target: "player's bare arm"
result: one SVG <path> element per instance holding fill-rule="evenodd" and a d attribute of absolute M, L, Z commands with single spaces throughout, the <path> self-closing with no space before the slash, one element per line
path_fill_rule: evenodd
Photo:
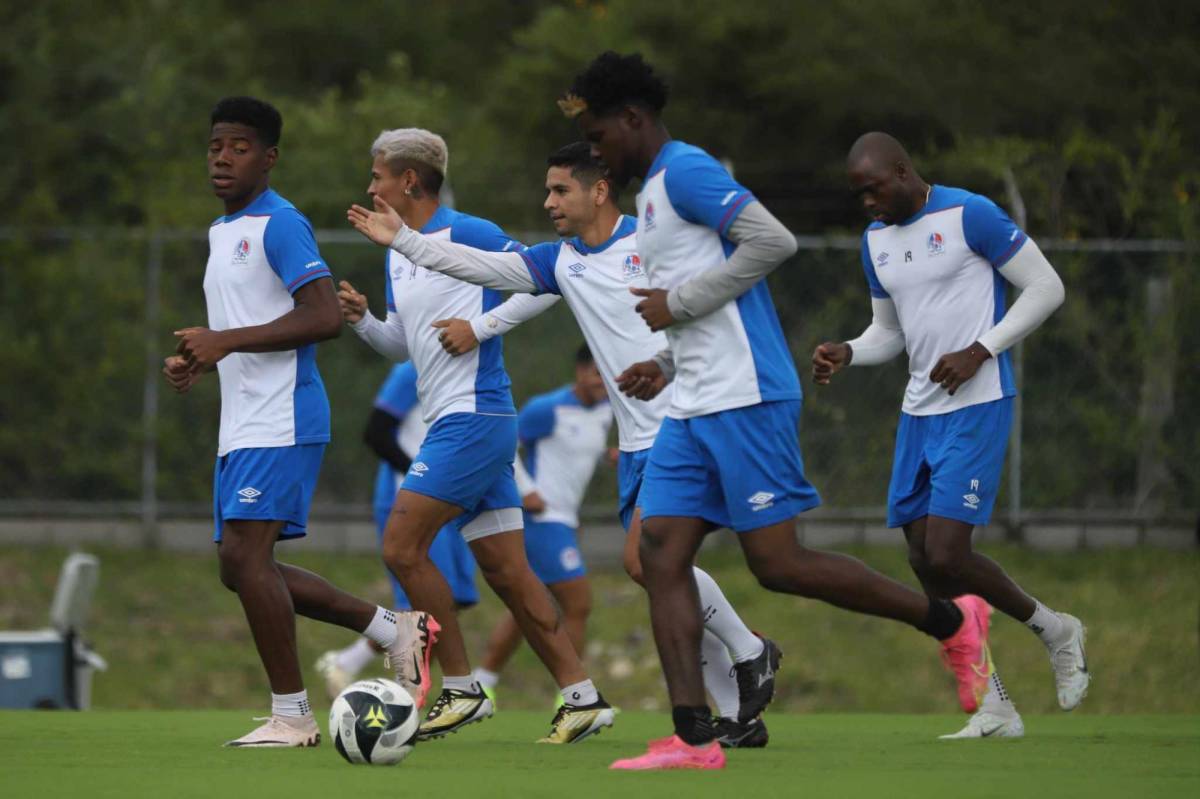
<path fill-rule="evenodd" d="M 478 347 L 479 342 L 469 321 L 464 319 L 455 318 L 434 321 L 431 326 L 442 330 L 438 335 L 439 341 L 446 352 L 453 356 L 463 355 Z"/>
<path fill-rule="evenodd" d="M 235 352 L 273 352 L 291 350 L 304 345 L 337 337 L 341 330 L 337 298 L 333 291 L 332 280 L 321 278 L 306 284 L 297 290 L 294 296 L 294 309 L 267 324 L 216 331 L 203 327 L 190 327 L 174 332 L 179 340 L 177 351 L 188 363 L 193 373 L 208 370 L 229 354 Z"/>
<path fill-rule="evenodd" d="M 952 395 L 966 382 L 973 377 L 985 361 L 993 356 L 983 345 L 976 341 L 965 349 L 941 356 L 930 374 L 930 379 Z"/>
<path fill-rule="evenodd" d="M 815 348 L 812 358 L 813 370 L 812 370 L 814 382 L 820 385 L 828 385 L 833 375 L 851 363 L 853 356 L 853 350 L 847 342 L 824 342 Z"/>

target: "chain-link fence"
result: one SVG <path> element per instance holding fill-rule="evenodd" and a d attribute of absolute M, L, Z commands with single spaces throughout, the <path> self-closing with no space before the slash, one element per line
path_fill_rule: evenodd
<path fill-rule="evenodd" d="M 202 282 L 208 242 L 203 232 L 0 230 L 1 360 L 6 387 L 0 401 L 0 515 L 135 515 L 143 520 L 151 542 L 158 519 L 207 514 L 220 399 L 214 374 L 185 396 L 174 396 L 159 374 L 163 357 L 172 351 L 174 329 L 206 323 Z M 1200 404 L 1200 281 L 1195 279 L 1195 246 L 1173 241 L 1042 242 L 1067 285 L 1067 304 L 1015 353 L 1023 393 L 997 516 L 1017 524 L 1030 514 L 1111 516 L 1193 523 L 1200 500 L 1200 472 L 1191 459 L 1200 448 Z M 907 376 L 903 357 L 883 367 L 848 370 L 830 387 L 814 387 L 807 377 L 811 349 L 822 340 L 852 338 L 869 322 L 869 305 L 855 238 L 800 237 L 800 253 L 771 277 L 772 292 L 807 391 L 801 436 L 807 468 L 833 516 L 882 517 L 898 410 Z M 316 501 L 321 514 L 366 518 L 376 461 L 360 440 L 373 396 L 390 365 L 350 334 L 320 346 L 319 364 L 333 408 L 333 432 Z M 504 352 L 518 402 L 571 380 L 573 352 L 583 337 L 563 304 L 508 335 Z M 320 231 L 317 238 L 337 278 L 353 281 L 382 312 L 383 252 L 349 231 Z M 612 515 L 615 471 L 601 469 L 589 492 L 592 516 Z"/>

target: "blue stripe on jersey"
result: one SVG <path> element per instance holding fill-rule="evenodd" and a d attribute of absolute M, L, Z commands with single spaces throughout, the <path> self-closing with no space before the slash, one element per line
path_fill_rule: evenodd
<path fill-rule="evenodd" d="M 862 266 L 869 288 L 870 295 L 877 299 L 887 299 L 891 297 L 882 286 L 877 276 L 875 265 L 871 259 L 870 249 L 866 232 L 864 232 L 861 242 L 860 254 Z M 880 223 L 874 223 L 868 227 L 868 231 L 884 225 Z"/>
<path fill-rule="evenodd" d="M 532 279 L 538 288 L 537 294 L 549 293 L 561 295 L 561 290 L 558 284 L 555 272 L 556 265 L 562 241 L 540 243 L 520 252 Z"/>
<path fill-rule="evenodd" d="M 759 384 L 759 391 L 763 402 L 802 399 L 802 391 L 792 355 L 788 349 L 766 280 L 761 280 L 738 298 L 736 302 L 749 343 Z"/>
<path fill-rule="evenodd" d="M 532 398 L 522 407 L 518 416 L 518 437 L 525 450 L 525 461 L 527 470 L 531 477 L 536 477 L 537 465 L 537 441 L 553 435 L 557 420 L 556 408 L 564 406 L 583 407 L 570 384 L 557 389 Z"/>

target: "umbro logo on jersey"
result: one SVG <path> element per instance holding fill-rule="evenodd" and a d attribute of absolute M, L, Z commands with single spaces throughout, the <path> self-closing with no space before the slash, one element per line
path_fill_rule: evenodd
<path fill-rule="evenodd" d="M 305 266 L 305 269 L 311 269 L 318 266 L 322 265 L 322 262 L 318 260 L 307 263 Z"/>
<path fill-rule="evenodd" d="M 245 503 L 256 503 L 262 492 L 255 488 L 248 486 L 236 492 L 241 497 L 238 502 Z"/>
<path fill-rule="evenodd" d="M 738 195 L 738 191 L 734 190 L 727 193 L 721 200 L 720 205 L 723 206 L 727 205 L 732 199 Z"/>
<path fill-rule="evenodd" d="M 882 266 L 886 265 L 889 256 L 887 252 L 882 252 L 875 259 L 878 266 L 882 267 Z"/>
<path fill-rule="evenodd" d="M 928 255 L 938 255 L 944 253 L 945 249 L 943 236 L 937 232 L 930 233 L 927 243 Z"/>
<path fill-rule="evenodd" d="M 416 462 L 410 467 L 409 474 L 416 476 L 423 476 L 424 473 L 428 471 L 428 466 L 422 462 Z"/>
<path fill-rule="evenodd" d="M 758 511 L 773 507 L 774 494 L 770 492 L 760 491 L 751 496 L 747 500 L 752 507 L 752 511 Z"/>
<path fill-rule="evenodd" d="M 242 238 L 236 245 L 232 260 L 233 264 L 243 264 L 247 263 L 251 248 L 248 239 Z"/>
<path fill-rule="evenodd" d="M 578 261 L 570 264 L 567 268 L 570 272 L 570 277 L 582 277 L 582 273 L 586 270 L 586 266 Z"/>

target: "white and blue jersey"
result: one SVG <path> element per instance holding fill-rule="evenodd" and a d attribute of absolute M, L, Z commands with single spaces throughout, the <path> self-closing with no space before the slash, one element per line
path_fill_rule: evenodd
<path fill-rule="evenodd" d="M 607 440 L 613 417 L 611 406 L 606 400 L 587 407 L 580 402 L 571 384 L 552 391 L 535 397 L 523 406 L 518 417 L 518 435 L 526 455 L 526 466 L 538 493 L 545 502 L 546 509 L 533 517 L 538 522 L 556 522 L 577 528 L 579 508 L 596 466 L 607 450 Z"/>
<path fill-rule="evenodd" d="M 293 205 L 269 188 L 239 213 L 218 218 L 209 229 L 210 252 L 203 284 L 207 304 L 209 328 L 216 331 L 267 324 L 294 309 L 293 293 L 313 280 L 332 277 L 318 250 L 310 223 Z M 308 344 L 292 350 L 256 353 L 232 353 L 217 363 L 220 381 L 221 409 L 218 456 L 243 448 L 281 447 L 329 442 L 330 416 L 328 400 L 315 362 L 316 344 Z"/>
<path fill-rule="evenodd" d="M 406 332 L 409 354 L 418 374 L 418 392 L 426 421 L 430 423 L 451 413 L 515 414 L 508 375 L 504 369 L 501 338 L 487 339 L 475 350 L 460 356 L 452 356 L 443 349 L 438 339 L 439 330 L 432 327 L 434 321 L 455 318 L 471 319 L 499 305 L 502 300 L 501 292 L 476 286 L 416 265 L 394 250 L 388 249 L 386 292 L 388 311 L 397 314 Z M 444 239 L 482 250 L 496 252 L 520 250 L 523 245 L 506 235 L 496 224 L 441 206 L 420 230 L 423 235 Z"/>
<path fill-rule="evenodd" d="M 986 360 L 975 375 L 951 395 L 928 377 L 941 356 L 967 348 L 1003 318 L 1006 308 L 1006 282 L 999 272 L 1028 240 L 1026 234 L 990 199 L 964 190 L 934 185 L 924 208 L 902 224 L 872 223 L 864 233 L 861 247 L 863 267 L 873 298 L 889 298 L 894 302 L 908 352 L 910 378 L 905 391 L 903 412 L 912 415 L 942 414 L 1016 395 L 1009 352 Z"/>
<path fill-rule="evenodd" d="M 800 400 L 802 389 L 765 280 L 759 282 L 737 299 L 698 319 L 676 322 L 666 330 L 676 368 L 669 417 L 683 419 L 766 402 Z M 725 235 L 739 214 L 755 198 L 704 150 L 678 141 L 670 141 L 658 152 L 638 196 L 637 246 L 652 287 L 670 290 L 698 274 L 725 263 L 736 246 Z"/>
<path fill-rule="evenodd" d="M 626 454 L 648 449 L 652 445 L 670 403 L 671 390 L 665 391 L 649 402 L 629 398 L 617 389 L 615 377 L 634 363 L 648 360 L 667 346 L 667 338 L 662 332 L 653 332 L 637 318 L 634 308 L 642 300 L 630 292 L 630 288 L 646 288 L 650 286 L 636 244 L 636 222 L 631 216 L 621 216 L 608 241 L 590 248 L 578 237 L 535 245 L 521 253 L 540 293 L 551 293 L 563 296 L 577 320 L 603 378 L 618 426 L 619 449 Z"/>

